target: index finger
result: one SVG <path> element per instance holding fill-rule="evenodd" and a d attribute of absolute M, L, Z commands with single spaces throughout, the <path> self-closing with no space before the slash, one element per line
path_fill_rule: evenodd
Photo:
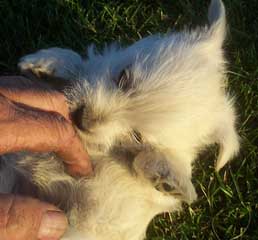
<path fill-rule="evenodd" d="M 74 175 L 81 176 L 88 175 L 93 172 L 92 171 L 92 167 L 91 162 L 87 153 L 83 147 L 78 137 L 76 135 L 67 143 L 67 147 L 64 145 L 57 153 L 63 160 L 65 163 L 67 167 L 68 173 L 74 176 Z M 71 145 L 72 147 L 72 152 L 71 149 Z"/>
<path fill-rule="evenodd" d="M 76 174 L 83 175 L 87 174 L 91 172 L 91 166 L 88 155 L 84 149 L 72 125 L 61 115 L 55 112 L 47 112 L 40 109 L 32 108 L 26 105 L 22 105 L 11 102 L 3 96 L 1 100 L 2 105 L 0 113 L 4 114 L 4 119 L 0 123 L 1 136 L 0 141 L 0 154 L 5 154 L 11 152 L 23 151 L 42 152 L 55 152 L 61 157 L 67 166 L 70 173 L 74 175 Z M 1 112 L 6 109 L 6 114 Z"/>

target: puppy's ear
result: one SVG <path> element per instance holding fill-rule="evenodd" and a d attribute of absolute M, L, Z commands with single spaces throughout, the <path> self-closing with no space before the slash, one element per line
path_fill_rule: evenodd
<path fill-rule="evenodd" d="M 119 76 L 118 77 L 115 81 L 116 84 L 118 88 L 119 88 L 124 91 L 127 91 L 132 88 L 133 82 L 133 75 L 131 71 L 131 67 L 128 67 L 126 68 L 120 72 Z"/>
<path fill-rule="evenodd" d="M 226 19 L 225 8 L 223 2 L 220 0 L 212 0 L 209 7 L 208 16 L 209 23 L 210 27 L 209 31 L 211 40 L 212 40 L 214 45 L 217 46 L 221 47 L 225 38 L 226 32 Z"/>
<path fill-rule="evenodd" d="M 191 181 L 191 176 L 185 172 L 187 172 L 179 158 L 175 158 L 168 152 L 162 152 L 158 150 L 154 149 L 149 150 L 144 149 L 136 155 L 133 162 L 133 167 L 136 173 L 140 176 L 150 181 L 157 191 L 158 190 L 166 195 L 170 195 L 188 203 L 192 203 L 197 197 L 194 186 Z"/>

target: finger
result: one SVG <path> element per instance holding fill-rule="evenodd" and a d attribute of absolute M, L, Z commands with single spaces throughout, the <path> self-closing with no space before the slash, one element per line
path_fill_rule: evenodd
<path fill-rule="evenodd" d="M 51 205 L 32 198 L 26 198 L 19 196 L 3 194 L 0 194 L 0 232 L 1 240 L 45 240 L 49 239 L 54 240 L 60 239 L 67 227 L 68 223 L 66 218 L 62 212 L 55 207 Z"/>
<path fill-rule="evenodd" d="M 39 108 L 46 111 L 50 111 L 57 112 L 64 116 L 68 120 L 70 119 L 69 114 L 69 108 L 65 96 L 61 93 L 50 88 L 45 84 L 41 82 L 32 81 L 26 78 L 19 76 L 2 76 L 0 79 L 0 93 L 9 99 L 16 102 L 31 106 L 32 107 Z"/>
<path fill-rule="evenodd" d="M 58 149 L 61 141 L 64 136 L 68 138 L 74 134 L 73 130 L 65 119 L 60 114 L 47 112 L 37 109 L 30 108 L 30 107 L 17 104 L 7 101 L 6 104 L 0 104 L 0 119 L 1 119 L 0 126 L 1 135 L 0 142 L 0 154 L 11 152 L 15 152 L 25 150 L 36 152 L 41 152 L 54 151 Z M 2 102 L 0 98 L 0 103 Z M 4 116 L 1 114 L 4 113 Z"/>
<path fill-rule="evenodd" d="M 80 140 L 79 139 L 75 134 L 74 137 L 70 139 L 64 144 L 63 145 L 57 153 L 65 162 L 67 166 L 68 172 L 72 175 L 79 175 L 81 176 L 88 175 L 93 172 L 92 171 L 92 166 L 88 155 L 82 145 Z"/>
<path fill-rule="evenodd" d="M 84 149 L 71 124 L 63 117 L 57 113 L 51 113 L 36 109 L 31 108 L 27 106 L 17 104 L 7 101 L 8 102 L 1 101 L 1 95 L 0 98 L 0 106 L 3 102 L 8 106 L 1 107 L 0 116 L 3 111 L 4 107 L 5 109 L 4 117 L 0 123 L 1 138 L 0 139 L 0 154 L 4 154 L 10 152 L 24 151 L 41 152 L 57 152 L 67 165 L 69 172 L 73 174 L 85 175 L 91 172 L 91 167 L 88 156 Z"/>

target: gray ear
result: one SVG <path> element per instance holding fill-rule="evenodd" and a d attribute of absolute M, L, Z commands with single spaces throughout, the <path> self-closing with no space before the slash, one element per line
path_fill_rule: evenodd
<path fill-rule="evenodd" d="M 223 41 L 224 41 L 226 33 L 226 17 L 225 8 L 223 2 L 220 0 L 212 0 L 210 4 L 208 14 L 208 18 L 210 26 L 210 30 L 211 38 L 221 45 L 222 45 Z"/>
<path fill-rule="evenodd" d="M 184 170 L 184 167 L 178 159 L 174 159 L 169 155 L 156 149 L 142 149 L 135 157 L 133 163 L 133 167 L 138 176 L 142 177 L 150 181 L 151 184 L 159 191 L 166 195 L 170 195 L 181 200 L 186 202 L 190 204 L 197 198 L 197 193 L 196 195 L 195 189 L 191 181 L 191 176 L 187 175 Z"/>
<path fill-rule="evenodd" d="M 225 21 L 225 8 L 223 2 L 220 0 L 212 0 L 209 7 L 208 17 L 210 25 L 216 24 L 218 22 Z"/>
<path fill-rule="evenodd" d="M 131 87 L 132 89 L 133 78 L 130 68 L 127 68 L 123 70 L 119 75 L 116 81 L 115 81 L 118 88 L 119 88 L 124 91 L 128 91 Z"/>

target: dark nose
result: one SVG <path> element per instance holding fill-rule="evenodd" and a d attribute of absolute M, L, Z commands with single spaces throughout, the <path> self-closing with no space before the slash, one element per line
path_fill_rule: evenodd
<path fill-rule="evenodd" d="M 84 122 L 86 111 L 85 106 L 81 106 L 73 112 L 72 113 L 71 115 L 73 124 L 75 124 L 80 130 L 84 131 L 86 130 L 86 126 L 85 126 Z"/>

